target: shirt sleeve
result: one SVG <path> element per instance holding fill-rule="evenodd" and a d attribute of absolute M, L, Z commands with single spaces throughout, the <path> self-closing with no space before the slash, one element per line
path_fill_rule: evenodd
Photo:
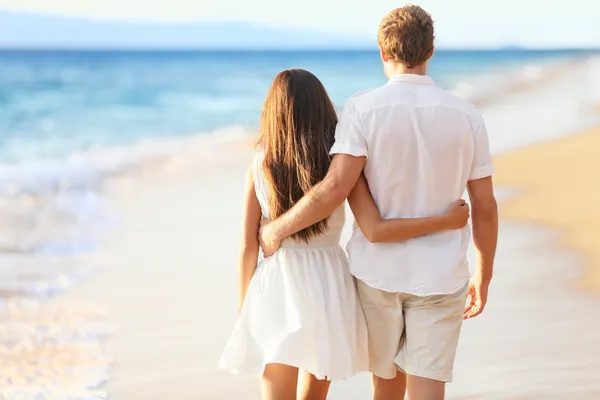
<path fill-rule="evenodd" d="M 368 157 L 368 151 L 367 144 L 361 124 L 356 112 L 350 100 L 345 106 L 336 128 L 335 137 L 335 141 L 330 151 L 330 155 L 339 154 L 346 154 L 357 157 Z"/>
<path fill-rule="evenodd" d="M 480 115 L 475 126 L 474 137 L 474 154 L 473 163 L 469 180 L 481 179 L 493 175 L 494 171 L 493 163 L 489 144 L 489 140 L 484 121 Z"/>

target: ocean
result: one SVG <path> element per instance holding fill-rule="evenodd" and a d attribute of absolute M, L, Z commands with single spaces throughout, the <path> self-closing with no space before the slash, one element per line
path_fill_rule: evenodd
<path fill-rule="evenodd" d="M 100 239 L 105 231 L 118 223 L 118 218 L 107 209 L 102 187 L 104 178 L 123 172 L 126 168 L 163 155 L 176 155 L 191 140 L 199 140 L 208 150 L 215 140 L 234 140 L 256 131 L 262 103 L 273 77 L 284 68 L 303 68 L 309 70 L 321 79 L 338 110 L 352 93 L 386 83 L 377 51 L 305 51 L 295 52 L 249 51 L 240 52 L 226 51 L 0 51 L 0 372 L 0 399 L 103 399 L 108 395 L 99 388 L 109 377 L 110 355 L 104 348 L 105 337 L 115 332 L 98 310 L 77 304 L 67 310 L 45 307 L 49 298 L 76 285 L 83 278 L 93 279 L 93 272 L 115 261 L 102 248 Z M 586 55 L 587 51 L 534 51 L 509 49 L 494 51 L 437 51 L 430 63 L 430 74 L 439 85 L 476 103 L 516 85 L 535 80 L 547 67 Z"/>
<path fill-rule="evenodd" d="M 272 80 L 279 71 L 288 68 L 305 68 L 321 79 L 336 106 L 340 107 L 352 93 L 385 83 L 378 54 L 372 51 L 260 52 L 148 52 L 0 51 L 0 162 L 9 164 L 63 159 L 77 153 L 93 149 L 134 144 L 142 140 L 171 138 L 256 127 L 262 103 Z M 579 55 L 579 51 L 448 51 L 438 50 L 430 63 L 430 74 L 440 86 L 452 90 L 471 89 L 469 83 L 477 82 L 481 90 L 502 80 L 475 81 L 486 74 L 496 77 L 510 73 L 535 73 L 535 68 L 560 59 Z"/>

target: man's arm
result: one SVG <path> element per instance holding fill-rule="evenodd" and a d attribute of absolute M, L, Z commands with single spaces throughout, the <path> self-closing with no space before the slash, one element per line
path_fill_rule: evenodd
<path fill-rule="evenodd" d="M 488 287 L 493 275 L 493 266 L 497 244 L 498 232 L 498 213 L 497 202 L 494 196 L 492 178 L 490 176 L 473 180 L 468 182 L 467 187 L 471 203 L 473 237 L 478 260 L 477 269 L 475 274 L 471 281 L 471 302 L 468 306 L 465 312 L 465 318 L 471 318 L 480 314 L 483 310 L 487 301 L 487 297 Z"/>
<path fill-rule="evenodd" d="M 489 282 L 492 278 L 494 261 L 497 244 L 498 230 L 498 212 L 497 203 L 493 191 L 492 177 L 490 177 L 469 181 L 467 186 L 471 202 L 472 212 L 472 222 L 473 236 L 478 258 L 478 268 L 477 273 L 481 275 L 482 280 Z"/>
<path fill-rule="evenodd" d="M 261 246 L 266 255 L 277 249 L 281 240 L 328 217 L 340 206 L 349 194 L 357 181 L 365 164 L 366 156 L 357 157 L 345 154 L 336 154 L 333 158 L 327 174 L 323 180 L 319 183 L 296 204 L 291 209 L 275 220 L 263 226 L 260 237 L 262 241 Z"/>

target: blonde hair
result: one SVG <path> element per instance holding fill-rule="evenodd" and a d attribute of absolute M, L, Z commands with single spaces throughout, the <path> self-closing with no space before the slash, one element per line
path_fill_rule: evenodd
<path fill-rule="evenodd" d="M 408 5 L 389 12 L 383 19 L 378 30 L 378 43 L 382 50 L 391 61 L 404 64 L 408 68 L 413 68 L 423 64 L 432 56 L 434 47 L 434 23 L 429 13 L 420 7 L 415 5 Z"/>

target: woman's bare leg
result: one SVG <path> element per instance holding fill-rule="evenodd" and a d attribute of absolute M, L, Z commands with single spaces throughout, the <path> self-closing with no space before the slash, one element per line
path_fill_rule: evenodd
<path fill-rule="evenodd" d="M 298 382 L 298 370 L 297 368 L 282 364 L 268 364 L 261 378 L 261 384 L 262 400 L 296 400 L 296 394 Z"/>
<path fill-rule="evenodd" d="M 327 380 L 318 380 L 315 376 L 304 371 L 300 371 L 298 380 L 297 399 L 300 400 L 326 400 L 331 381 Z"/>

